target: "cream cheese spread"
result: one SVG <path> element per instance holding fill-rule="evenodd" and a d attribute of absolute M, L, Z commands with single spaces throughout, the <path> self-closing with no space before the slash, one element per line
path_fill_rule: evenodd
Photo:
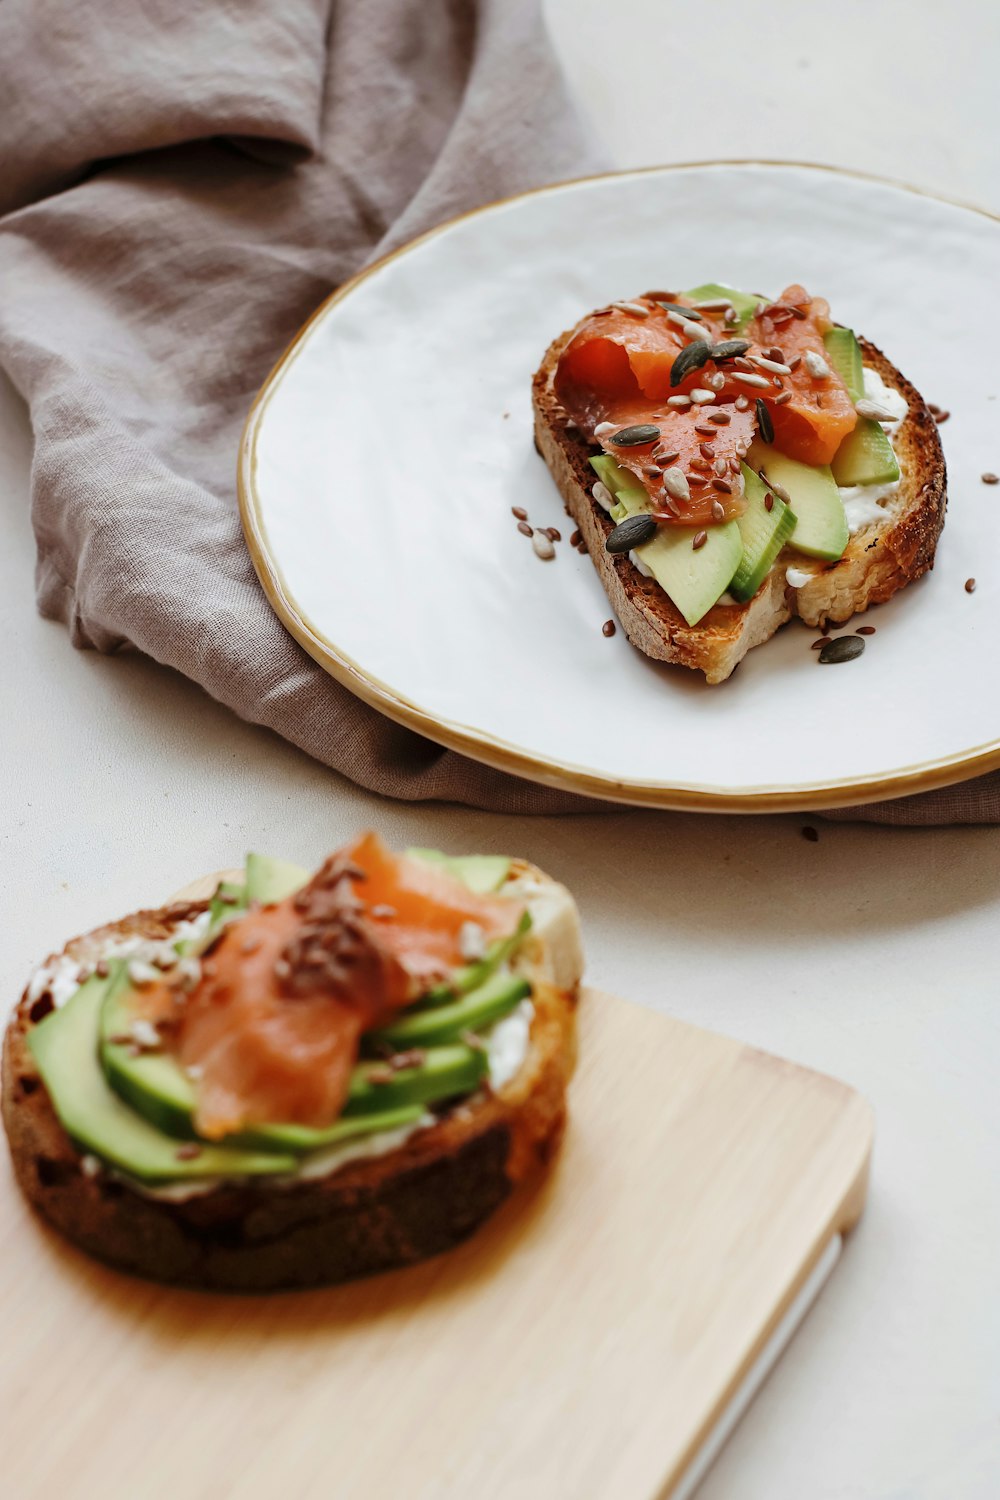
<path fill-rule="evenodd" d="M 900 480 L 884 484 L 839 487 L 839 492 L 844 508 L 850 534 L 855 535 L 866 527 L 883 519 L 884 513 L 883 502 L 892 499 L 898 492 L 902 476 L 902 466 Z M 892 420 L 886 420 L 882 424 L 895 450 L 894 438 L 908 411 L 908 405 L 902 394 L 886 384 L 877 371 L 865 367 L 863 372 L 865 397 L 890 414 Z"/>

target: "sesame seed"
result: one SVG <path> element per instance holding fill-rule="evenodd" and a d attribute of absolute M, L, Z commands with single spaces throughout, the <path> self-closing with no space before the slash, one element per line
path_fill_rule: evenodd
<path fill-rule="evenodd" d="M 523 535 L 530 537 L 533 535 L 533 529 L 530 524 L 523 520 L 518 522 L 517 531 Z"/>
<path fill-rule="evenodd" d="M 802 357 L 807 371 L 813 378 L 824 379 L 829 377 L 830 371 L 828 364 L 820 355 L 808 349 Z"/>
<path fill-rule="evenodd" d="M 970 594 L 974 592 L 977 586 L 975 578 L 970 578 L 966 580 L 964 587 L 967 594 Z"/>
<path fill-rule="evenodd" d="M 984 484 L 993 485 L 1000 483 L 1000 476 L 988 470 L 981 475 L 981 480 Z"/>
<path fill-rule="evenodd" d="M 616 631 L 616 626 L 613 619 L 609 619 L 602 625 L 602 633 L 604 636 L 609 638 L 615 635 Z"/>
<path fill-rule="evenodd" d="M 693 550 L 698 550 L 706 544 L 707 540 L 707 531 L 701 530 L 693 537 L 692 546 Z"/>
<path fill-rule="evenodd" d="M 747 373 L 740 371 L 733 371 L 733 379 L 753 388 L 766 389 L 769 383 L 766 378 L 755 373 Z"/>
<path fill-rule="evenodd" d="M 523 507 L 517 506 L 511 507 L 511 512 L 515 518 L 521 521 L 526 521 L 528 513 Z"/>

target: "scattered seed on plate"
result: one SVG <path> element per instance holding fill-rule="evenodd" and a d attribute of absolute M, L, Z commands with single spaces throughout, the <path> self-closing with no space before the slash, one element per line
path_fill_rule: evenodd
<path fill-rule="evenodd" d="M 616 626 L 613 619 L 609 619 L 602 625 L 602 633 L 604 636 L 609 638 L 615 635 L 616 631 Z"/>
<path fill-rule="evenodd" d="M 819 653 L 818 660 L 821 664 L 837 664 L 855 659 L 861 655 L 865 648 L 865 640 L 857 635 L 847 635 L 831 640 L 823 646 Z"/>
<path fill-rule="evenodd" d="M 981 479 L 984 484 L 993 485 L 1000 483 L 1000 476 L 988 470 L 981 475 Z"/>
<path fill-rule="evenodd" d="M 606 538 L 605 549 L 610 555 L 626 553 L 648 541 L 656 532 L 656 521 L 649 513 L 641 513 L 627 518 L 617 525 Z"/>
<path fill-rule="evenodd" d="M 523 535 L 530 537 L 534 535 L 532 526 L 524 520 L 520 520 L 518 523 L 517 530 Z"/>
<path fill-rule="evenodd" d="M 551 539 L 544 533 L 538 530 L 531 539 L 535 553 L 541 560 L 552 560 L 555 556 L 555 548 Z"/>
<path fill-rule="evenodd" d="M 755 404 L 759 433 L 764 442 L 770 444 L 774 439 L 774 429 L 771 415 L 765 403 L 761 398 L 757 398 Z"/>
<path fill-rule="evenodd" d="M 970 594 L 974 592 L 977 586 L 975 578 L 970 578 L 966 580 L 964 587 L 966 592 Z"/>
<path fill-rule="evenodd" d="M 810 645 L 812 650 L 818 650 L 830 644 L 832 638 L 824 635 L 820 637 Z"/>
<path fill-rule="evenodd" d="M 876 627 L 869 625 L 865 625 L 858 628 L 856 634 L 863 636 L 870 636 L 876 634 Z"/>
<path fill-rule="evenodd" d="M 570 545 L 575 548 L 579 546 L 582 539 L 581 532 L 577 529 L 572 532 L 570 539 Z"/>
<path fill-rule="evenodd" d="M 934 413 L 934 419 L 938 425 L 942 424 L 950 418 L 950 411 L 942 410 Z"/>
<path fill-rule="evenodd" d="M 557 528 L 553 527 L 546 528 L 543 528 L 544 533 L 553 543 L 561 541 L 561 534 Z"/>
<path fill-rule="evenodd" d="M 520 521 L 527 521 L 527 511 L 522 507 L 518 506 L 514 506 L 510 508 L 513 516 Z"/>
<path fill-rule="evenodd" d="M 801 830 L 802 837 L 808 841 L 815 842 L 819 842 L 819 834 L 817 829 L 811 825 L 804 825 Z"/>

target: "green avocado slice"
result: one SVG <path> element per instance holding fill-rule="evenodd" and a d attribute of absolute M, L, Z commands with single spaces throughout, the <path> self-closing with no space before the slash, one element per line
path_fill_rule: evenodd
<path fill-rule="evenodd" d="M 736 521 L 743 544 L 743 555 L 739 566 L 729 586 L 730 591 L 737 600 L 745 602 L 753 598 L 784 545 L 793 534 L 797 519 L 789 506 L 772 494 L 770 510 L 765 502 L 768 491 L 758 475 L 745 464 L 741 465 L 747 509 Z"/>
<path fill-rule="evenodd" d="M 451 1002 L 426 1009 L 408 1009 L 388 1026 L 366 1034 L 362 1043 L 369 1047 L 382 1043 L 398 1048 L 421 1047 L 455 1041 L 466 1031 L 475 1031 L 501 1018 L 531 993 L 531 985 L 526 979 L 506 973 L 499 973 L 490 978 L 484 985 Z"/>
<path fill-rule="evenodd" d="M 738 315 L 738 322 L 730 326 L 741 332 L 753 317 L 757 307 L 762 302 L 767 303 L 769 299 L 755 294 L 748 294 L 720 284 L 707 283 L 682 294 L 694 302 L 714 300 L 726 296 Z"/>
<path fill-rule="evenodd" d="M 246 902 L 256 901 L 264 905 L 276 904 L 292 895 L 306 884 L 311 877 L 310 872 L 297 865 L 271 857 L 251 852 L 246 856 Z"/>
<path fill-rule="evenodd" d="M 405 852 L 407 856 L 417 858 L 445 868 L 475 893 L 483 895 L 493 893 L 501 889 L 509 875 L 512 862 L 509 857 L 492 855 L 449 856 L 436 849 L 417 847 L 410 847 Z"/>
<path fill-rule="evenodd" d="M 83 984 L 62 1008 L 53 1012 L 28 1034 L 28 1043 L 60 1121 L 77 1146 L 135 1178 L 150 1184 L 218 1177 L 231 1178 L 293 1172 L 296 1157 L 286 1153 L 259 1152 L 205 1144 L 195 1155 L 136 1113 L 109 1087 L 98 1058 L 98 1039 L 101 1008 L 108 996 L 127 984 L 125 964 L 113 965 L 108 978 L 93 977 Z"/>

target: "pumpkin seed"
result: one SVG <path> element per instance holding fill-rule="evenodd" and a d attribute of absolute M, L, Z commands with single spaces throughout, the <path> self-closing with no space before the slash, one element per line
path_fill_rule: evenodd
<path fill-rule="evenodd" d="M 650 540 L 656 531 L 656 522 L 650 514 L 643 513 L 628 517 L 614 528 L 607 538 L 605 544 L 605 550 L 612 554 L 624 554 Z"/>
<path fill-rule="evenodd" d="M 609 440 L 616 446 L 644 446 L 652 443 L 660 438 L 660 429 L 652 424 L 640 424 L 620 429 Z"/>
<path fill-rule="evenodd" d="M 831 640 L 819 650 L 818 661 L 822 664 L 834 664 L 851 660 L 861 655 L 865 648 L 865 640 L 856 635 L 848 635 Z"/>
<path fill-rule="evenodd" d="M 705 340 L 697 340 L 688 344 L 676 357 L 670 371 L 670 387 L 678 386 L 684 378 L 694 370 L 703 366 L 710 356 L 711 347 Z"/>
<path fill-rule="evenodd" d="M 733 339 L 720 342 L 713 345 L 710 350 L 710 357 L 717 361 L 743 356 L 750 347 L 750 341 L 739 339 Z"/>
<path fill-rule="evenodd" d="M 759 433 L 764 442 L 770 444 L 774 439 L 774 430 L 771 415 L 765 403 L 761 398 L 757 398 L 755 404 Z"/>

